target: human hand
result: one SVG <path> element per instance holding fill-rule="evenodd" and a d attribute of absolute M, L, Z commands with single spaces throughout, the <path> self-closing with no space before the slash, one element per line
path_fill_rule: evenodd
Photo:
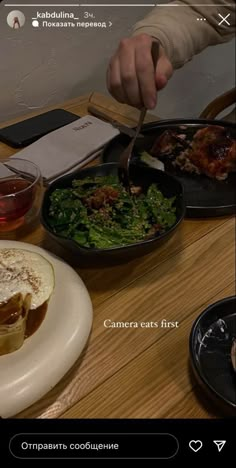
<path fill-rule="evenodd" d="M 128 104 L 135 107 L 140 108 L 144 106 L 148 109 L 152 109 L 156 106 L 157 100 L 157 92 L 165 87 L 173 72 L 172 66 L 163 48 L 159 46 L 159 57 L 156 69 L 154 67 L 151 52 L 152 42 L 156 40 L 147 34 L 141 34 L 130 38 L 122 39 L 117 50 L 111 59 L 107 72 L 107 87 L 112 96 L 120 102 Z"/>

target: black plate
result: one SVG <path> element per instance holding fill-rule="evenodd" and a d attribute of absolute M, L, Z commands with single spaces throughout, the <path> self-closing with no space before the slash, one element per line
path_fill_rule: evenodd
<path fill-rule="evenodd" d="M 233 296 L 217 302 L 209 307 L 198 317 L 193 326 L 190 336 L 190 353 L 191 361 L 195 375 L 199 382 L 211 397 L 213 397 L 218 406 L 236 413 L 236 373 L 233 368 L 231 360 L 231 348 L 233 340 L 236 336 L 236 297 Z"/>
<path fill-rule="evenodd" d="M 186 216 L 191 217 L 209 217 L 230 215 L 236 213 L 236 173 L 231 173 L 225 181 L 214 180 L 204 175 L 192 175 L 181 172 L 170 166 L 166 170 L 177 177 L 183 185 L 185 190 L 186 212 Z M 144 138 L 139 140 L 134 151 L 133 164 L 143 164 L 137 161 L 139 151 L 145 150 L 148 152 L 151 148 L 154 141 L 163 131 L 170 128 L 174 129 L 181 125 L 185 125 L 192 128 L 201 128 L 210 125 L 219 125 L 231 130 L 235 135 L 235 128 L 234 124 L 223 121 L 209 120 L 191 120 L 177 119 L 175 120 L 168 120 L 145 124 L 142 129 Z M 102 156 L 103 163 L 112 162 L 117 162 L 121 153 L 130 141 L 129 137 L 124 135 L 118 135 L 105 147 Z"/>
<path fill-rule="evenodd" d="M 147 253 L 154 249 L 171 236 L 177 228 L 183 219 L 185 214 L 185 205 L 182 185 L 176 178 L 166 173 L 148 168 L 136 167 L 134 173 L 131 172 L 132 179 L 135 184 L 142 186 L 144 190 L 153 183 L 156 183 L 164 196 L 169 198 L 175 196 L 176 218 L 175 224 L 166 232 L 158 236 L 149 239 L 125 246 L 102 249 L 90 248 L 82 247 L 73 240 L 67 239 L 59 235 L 54 233 L 50 225 L 48 214 L 50 203 L 50 194 L 57 188 L 62 188 L 71 187 L 72 180 L 76 178 L 78 179 L 90 176 L 106 176 L 112 174 L 116 175 L 118 172 L 116 163 L 110 163 L 96 166 L 81 170 L 69 175 L 61 177 L 51 184 L 45 194 L 42 206 L 41 215 L 41 221 L 44 227 L 53 238 L 67 249 L 73 253 L 76 258 L 85 266 L 95 265 L 98 267 L 106 264 L 126 262 L 131 259 L 138 257 Z"/>

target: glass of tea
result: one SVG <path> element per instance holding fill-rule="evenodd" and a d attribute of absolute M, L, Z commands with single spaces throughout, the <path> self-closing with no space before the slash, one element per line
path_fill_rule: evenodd
<path fill-rule="evenodd" d="M 32 162 L 26 160 L 10 157 L 12 158 L 0 160 L 0 232 L 9 232 L 15 230 L 24 225 L 31 223 L 38 215 L 40 210 L 42 195 L 42 177 L 39 168 Z"/>

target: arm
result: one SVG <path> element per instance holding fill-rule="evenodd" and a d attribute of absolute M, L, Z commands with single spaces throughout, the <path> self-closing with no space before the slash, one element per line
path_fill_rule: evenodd
<path fill-rule="evenodd" d="M 235 29 L 235 2 L 231 0 L 207 0 L 208 7 L 204 6 L 193 6 L 195 0 L 179 0 L 171 4 L 179 6 L 159 6 L 149 13 L 145 19 L 137 23 L 134 29 L 132 37 L 122 39 L 117 50 L 111 59 L 107 73 L 107 85 L 110 92 L 118 101 L 127 103 L 136 107 L 144 106 L 152 110 L 156 106 L 157 98 L 157 91 L 161 90 L 167 83 L 172 74 L 174 69 L 179 68 L 208 46 L 223 43 L 234 37 Z M 152 40 L 157 40 L 161 43 L 159 60 L 156 69 L 154 69 L 151 54 Z M 221 19 L 219 13 L 224 17 L 230 12 L 230 26 L 224 25 L 218 25 Z M 205 17 L 207 21 L 196 21 L 201 17 Z M 227 6 L 227 1 L 233 2 L 232 6 Z M 215 1 L 220 6 L 215 7 Z"/>
<path fill-rule="evenodd" d="M 228 4 L 236 3 L 231 0 L 207 0 L 206 4 L 213 6 L 193 6 L 194 0 L 173 1 L 173 6 L 159 6 L 150 12 L 145 19 L 137 23 L 134 28 L 134 36 L 145 33 L 155 38 L 160 42 L 172 64 L 175 69 L 181 67 L 195 55 L 199 53 L 208 46 L 215 45 L 228 41 L 234 37 L 235 33 L 235 5 L 227 6 Z M 230 12 L 229 22 L 230 26 L 223 24 L 219 27 L 220 18 L 219 13 L 224 17 Z M 196 21 L 201 17 L 206 19 L 206 21 Z"/>

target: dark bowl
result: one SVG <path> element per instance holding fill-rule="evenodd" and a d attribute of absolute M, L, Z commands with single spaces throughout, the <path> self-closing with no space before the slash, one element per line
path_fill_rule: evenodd
<path fill-rule="evenodd" d="M 236 377 L 231 358 L 232 343 L 236 338 L 236 296 L 232 296 L 219 301 L 206 308 L 195 321 L 192 327 L 189 340 L 190 356 L 191 365 L 196 379 L 205 393 L 216 405 L 219 410 L 228 415 L 236 416 Z"/>
<path fill-rule="evenodd" d="M 171 197 L 175 196 L 176 220 L 175 224 L 166 232 L 158 236 L 142 241 L 127 245 L 103 249 L 82 247 L 73 240 L 66 238 L 54 233 L 50 225 L 48 213 L 50 202 L 50 196 L 55 189 L 71 187 L 74 179 L 82 179 L 89 176 L 101 176 L 116 175 L 118 171 L 116 163 L 108 163 L 80 170 L 69 175 L 61 177 L 52 183 L 45 193 L 42 206 L 41 215 L 41 222 L 45 229 L 50 235 L 54 239 L 73 254 L 83 264 L 101 266 L 105 264 L 120 263 L 126 262 L 132 259 L 146 254 L 154 249 L 171 236 L 180 224 L 184 217 L 185 213 L 185 208 L 183 188 L 182 184 L 174 177 L 168 174 L 158 170 L 150 168 L 145 168 L 131 167 L 130 173 L 133 183 L 141 186 L 145 191 L 152 183 L 156 183 L 165 197 Z"/>
<path fill-rule="evenodd" d="M 230 174 L 226 180 L 216 180 L 203 175 L 190 174 L 173 167 L 171 163 L 166 160 L 165 165 L 165 171 L 176 177 L 182 184 L 184 188 L 186 209 L 186 217 L 199 218 L 234 215 L 236 212 L 236 172 Z M 230 132 L 233 138 L 236 138 L 235 124 L 231 122 L 213 120 L 195 119 L 175 119 L 171 120 L 165 120 L 144 124 L 141 130 L 143 137 L 137 140 L 132 156 L 131 163 L 137 166 L 144 165 L 140 160 L 139 153 L 142 151 L 150 152 L 153 144 L 157 137 L 167 130 L 175 130 L 179 131 L 180 127 L 184 125 L 190 135 L 193 131 L 210 126 L 222 126 Z M 106 145 L 102 153 L 102 162 L 105 163 L 118 161 L 121 153 L 131 140 L 127 135 L 119 134 Z"/>

